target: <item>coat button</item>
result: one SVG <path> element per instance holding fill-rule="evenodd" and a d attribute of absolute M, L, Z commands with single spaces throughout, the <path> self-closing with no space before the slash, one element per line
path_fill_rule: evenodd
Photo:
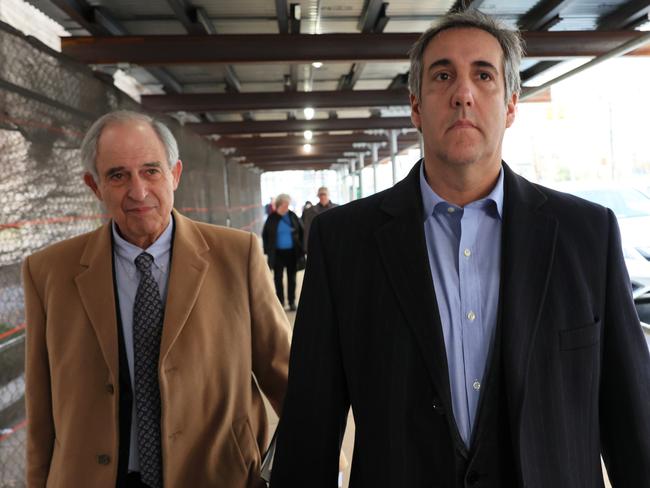
<path fill-rule="evenodd" d="M 441 403 L 439 399 L 434 399 L 432 403 L 432 407 L 435 412 L 442 415 L 443 413 L 444 415 L 444 410 Z"/>
<path fill-rule="evenodd" d="M 467 475 L 466 479 L 468 484 L 471 485 L 475 485 L 479 480 L 479 474 L 475 471 L 470 471 Z"/>
<path fill-rule="evenodd" d="M 103 465 L 107 465 L 110 463 L 111 459 L 109 455 L 105 454 L 101 454 L 97 456 L 97 460 L 98 464 Z"/>
<path fill-rule="evenodd" d="M 114 395 L 114 388 L 113 384 L 106 384 L 105 388 L 108 394 L 112 395 L 113 393 Z"/>

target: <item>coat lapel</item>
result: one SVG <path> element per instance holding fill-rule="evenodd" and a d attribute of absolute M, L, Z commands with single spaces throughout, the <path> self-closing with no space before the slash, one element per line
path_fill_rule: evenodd
<path fill-rule="evenodd" d="M 546 198 L 535 186 L 515 174 L 504 164 L 505 177 L 502 264 L 502 342 L 504 363 L 504 374 L 511 418 L 517 429 L 514 434 L 519 432 L 522 405 L 524 401 L 529 358 L 539 324 L 541 312 L 545 299 L 554 257 L 558 224 L 555 217 L 544 212 L 543 208 Z"/>
<path fill-rule="evenodd" d="M 119 370 L 117 323 L 112 264 L 111 227 L 108 223 L 90 235 L 79 263 L 86 269 L 74 278 L 83 305 L 98 339 L 99 344 L 112 377 L 117 381 Z"/>
<path fill-rule="evenodd" d="M 407 322 L 413 331 L 433 384 L 447 412 L 452 411 L 447 360 L 441 323 L 430 270 L 424 230 L 423 211 L 419 181 L 420 163 L 417 163 L 404 180 L 399 183 L 385 196 L 381 209 L 393 217 L 376 231 L 376 235 L 383 264 L 387 274 Z M 450 416 L 453 430 L 459 438 L 452 415 Z"/>
<path fill-rule="evenodd" d="M 173 214 L 175 227 L 167 299 L 165 309 L 160 358 L 162 362 L 186 323 L 189 315 L 196 301 L 209 265 L 208 261 L 200 255 L 207 252 L 209 248 L 204 238 L 194 223 L 174 210 Z"/>

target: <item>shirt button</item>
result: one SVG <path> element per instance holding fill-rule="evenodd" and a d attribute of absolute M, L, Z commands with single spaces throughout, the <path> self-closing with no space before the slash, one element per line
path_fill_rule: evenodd
<path fill-rule="evenodd" d="M 481 386 L 481 384 L 478 380 L 474 380 L 472 386 L 475 391 L 479 391 Z"/>
<path fill-rule="evenodd" d="M 476 319 L 476 315 L 473 311 L 469 311 L 466 316 L 469 321 L 474 321 Z"/>
<path fill-rule="evenodd" d="M 470 249 L 465 249 L 463 253 L 465 257 L 469 257 L 471 256 L 471 252 Z"/>
<path fill-rule="evenodd" d="M 449 214 L 450 212 L 450 214 L 455 212 L 455 208 L 451 207 L 448 207 L 447 210 Z"/>

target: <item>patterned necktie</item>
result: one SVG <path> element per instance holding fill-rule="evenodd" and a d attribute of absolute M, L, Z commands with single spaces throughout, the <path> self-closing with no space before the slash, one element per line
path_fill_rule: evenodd
<path fill-rule="evenodd" d="M 135 264 L 141 275 L 134 303 L 133 324 L 135 402 L 138 432 L 137 439 L 141 478 L 143 482 L 152 488 L 162 488 L 161 424 L 161 408 L 158 375 L 158 363 L 163 322 L 163 306 L 158 286 L 151 272 L 153 258 L 150 254 L 142 252 L 135 260 Z"/>

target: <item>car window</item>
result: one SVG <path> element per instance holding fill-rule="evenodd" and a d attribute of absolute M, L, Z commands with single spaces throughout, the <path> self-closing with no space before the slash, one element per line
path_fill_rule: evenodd
<path fill-rule="evenodd" d="M 582 190 L 574 192 L 576 195 L 610 208 L 618 218 L 626 218 L 650 216 L 650 199 L 646 195 L 639 191 L 634 189 L 596 189 L 592 190 Z"/>

